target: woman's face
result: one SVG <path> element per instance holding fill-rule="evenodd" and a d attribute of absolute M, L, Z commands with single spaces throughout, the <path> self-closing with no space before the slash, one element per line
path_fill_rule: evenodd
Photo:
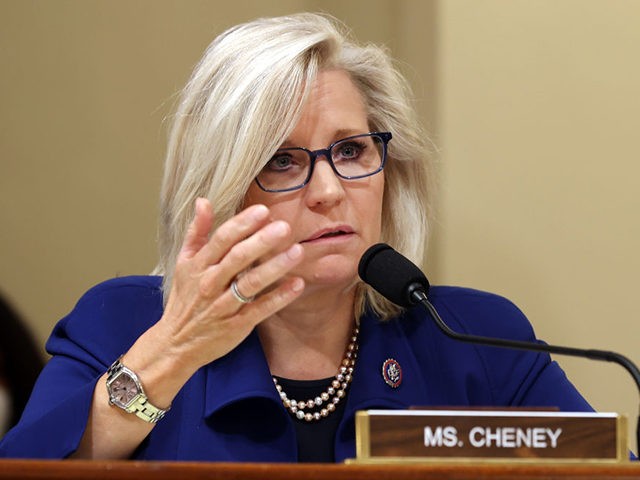
<path fill-rule="evenodd" d="M 260 203 L 269 207 L 273 218 L 287 221 L 291 227 L 294 239 L 304 247 L 304 261 L 293 273 L 306 279 L 306 293 L 315 288 L 347 288 L 357 279 L 357 268 L 360 257 L 369 246 L 379 241 L 381 228 L 381 218 L 384 183 L 384 171 L 358 180 L 344 180 L 337 177 L 325 157 L 318 157 L 309 183 L 300 190 L 279 193 L 265 192 L 254 181 L 250 186 L 245 201 L 245 206 Z M 346 72 L 338 70 L 329 70 L 320 73 L 313 85 L 299 122 L 282 147 L 302 147 L 312 150 L 324 149 L 336 141 L 350 136 L 369 132 L 365 105 L 360 93 Z"/>

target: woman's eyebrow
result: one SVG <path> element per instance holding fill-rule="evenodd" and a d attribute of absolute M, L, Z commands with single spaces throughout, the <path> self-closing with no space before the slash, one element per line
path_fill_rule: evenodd
<path fill-rule="evenodd" d="M 357 128 L 349 128 L 347 129 L 341 129 L 337 130 L 333 133 L 331 143 L 335 142 L 348 137 L 361 134 L 370 133 L 367 131 L 360 131 L 363 129 Z M 297 144 L 289 139 L 287 139 L 280 145 L 279 149 L 288 148 L 298 148 L 302 147 L 307 149 L 309 147 Z"/>

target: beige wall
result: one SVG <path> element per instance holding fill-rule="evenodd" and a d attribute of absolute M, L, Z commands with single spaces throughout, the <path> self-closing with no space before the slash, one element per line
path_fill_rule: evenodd
<path fill-rule="evenodd" d="M 439 143 L 442 147 L 442 196 L 437 250 L 440 266 L 437 277 L 440 282 L 469 285 L 503 294 L 515 301 L 528 315 L 541 337 L 552 343 L 617 350 L 640 363 L 640 322 L 637 309 L 640 230 L 640 161 L 638 135 L 640 124 L 640 2 L 592 0 L 504 1 L 439 1 L 438 28 Z M 573 381 L 598 409 L 629 413 L 634 428 L 638 412 L 638 393 L 628 373 L 610 364 L 557 357 Z"/>
<path fill-rule="evenodd" d="M 634 245 L 640 240 L 637 184 L 640 173 L 638 148 L 640 64 L 636 58 L 640 41 L 640 3 L 631 1 L 581 0 L 499 0 L 277 1 L 124 1 L 46 1 L 0 0 L 0 221 L 0 287 L 32 324 L 41 342 L 87 287 L 111 276 L 151 271 L 155 262 L 156 204 L 165 137 L 164 118 L 169 113 L 173 98 L 209 41 L 224 27 L 258 16 L 319 9 L 334 13 L 351 25 L 359 38 L 388 44 L 415 85 L 419 109 L 440 150 L 441 193 L 439 220 L 429 263 L 431 281 L 471 286 L 500 293 L 514 300 L 529 316 L 541 337 L 555 343 L 623 351 L 638 363 L 640 333 L 633 303 L 640 261 Z M 617 367 L 559 358 L 573 380 L 598 408 L 637 415 L 637 394 L 628 376 Z"/>

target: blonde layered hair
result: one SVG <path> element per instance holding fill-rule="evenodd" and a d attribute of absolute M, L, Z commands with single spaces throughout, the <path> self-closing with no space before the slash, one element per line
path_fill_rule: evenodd
<path fill-rule="evenodd" d="M 171 287 L 176 260 L 193 213 L 196 197 L 207 197 L 212 203 L 215 216 L 215 228 L 239 212 L 250 183 L 295 127 L 311 86 L 319 71 L 339 68 L 347 72 L 361 93 L 366 105 L 370 131 L 390 131 L 393 135 L 386 164 L 381 241 L 389 244 L 422 266 L 431 213 L 432 176 L 427 139 L 420 126 L 410 100 L 410 89 L 384 49 L 371 45 L 362 46 L 355 43 L 344 26 L 327 15 L 304 13 L 290 16 L 260 19 L 231 28 L 216 38 L 207 49 L 182 92 L 170 134 L 161 193 L 159 239 L 160 259 L 154 273 L 165 276 L 163 286 L 166 300 Z M 355 310 L 358 319 L 366 305 L 384 319 L 398 314 L 400 309 L 363 284 L 359 284 Z"/>

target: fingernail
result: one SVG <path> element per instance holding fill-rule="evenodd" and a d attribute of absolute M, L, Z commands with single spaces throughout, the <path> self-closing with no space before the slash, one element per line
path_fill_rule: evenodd
<path fill-rule="evenodd" d="M 264 219 L 268 216 L 269 212 L 268 208 L 266 206 L 262 205 L 255 205 L 253 209 L 252 208 L 251 217 L 256 221 L 260 221 Z"/>
<path fill-rule="evenodd" d="M 289 259 L 294 260 L 298 259 L 302 254 L 303 250 L 301 245 L 299 244 L 293 244 L 289 249 L 286 254 Z"/>
<path fill-rule="evenodd" d="M 293 292 L 297 293 L 303 290 L 304 288 L 304 281 L 300 278 L 295 278 L 292 283 L 291 287 Z"/>
<path fill-rule="evenodd" d="M 276 221 L 269 224 L 268 229 L 267 231 L 271 234 L 277 236 L 282 236 L 286 234 L 287 233 L 287 229 L 288 227 L 286 222 L 282 221 Z"/>

